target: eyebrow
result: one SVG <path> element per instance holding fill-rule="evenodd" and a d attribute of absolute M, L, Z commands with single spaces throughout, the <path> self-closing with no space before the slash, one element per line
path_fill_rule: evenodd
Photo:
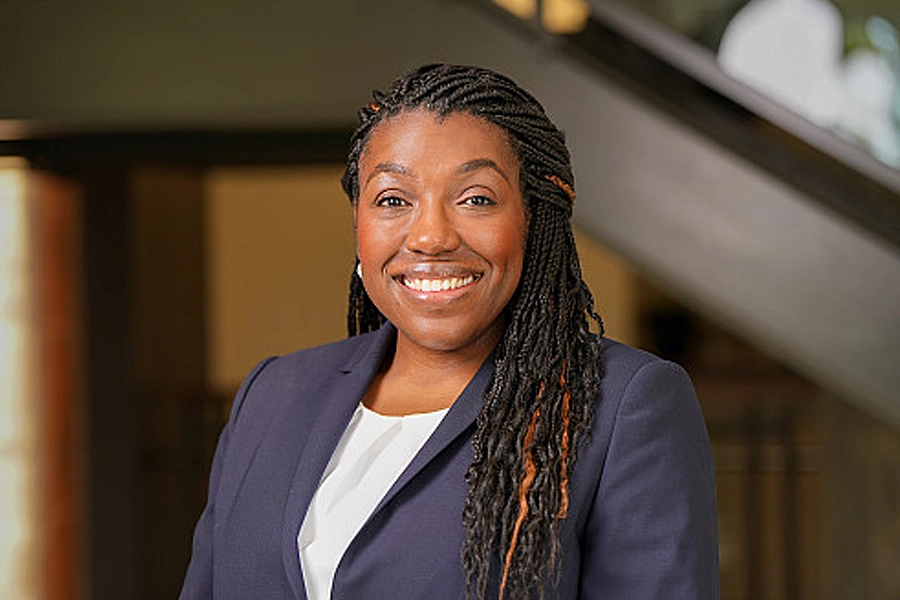
<path fill-rule="evenodd" d="M 380 163 L 376 165 L 366 179 L 364 183 L 368 184 L 376 175 L 383 173 L 393 173 L 408 176 L 412 176 L 413 172 L 402 164 L 391 162 L 387 162 L 383 163 Z"/>
<path fill-rule="evenodd" d="M 458 170 L 459 174 L 464 174 L 476 171 L 484 168 L 488 168 L 494 171 L 509 183 L 509 179 L 506 174 L 496 162 L 488 158 L 477 158 L 463 163 Z"/>
<path fill-rule="evenodd" d="M 505 181 L 509 182 L 509 178 L 499 165 L 494 160 L 487 158 L 476 158 L 468 161 L 462 164 L 456 171 L 460 174 L 465 174 L 486 168 L 493 170 L 502 177 Z M 365 183 L 367 184 L 376 176 L 382 173 L 392 173 L 407 176 L 413 176 L 414 172 L 402 164 L 393 162 L 385 162 L 375 165 L 372 171 L 366 178 Z"/>

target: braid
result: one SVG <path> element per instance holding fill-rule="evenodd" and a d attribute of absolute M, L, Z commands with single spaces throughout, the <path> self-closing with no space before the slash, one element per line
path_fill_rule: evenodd
<path fill-rule="evenodd" d="M 462 111 L 482 118 L 504 129 L 520 161 L 520 183 L 529 218 L 523 270 L 518 288 L 507 308 L 507 327 L 494 353 L 494 371 L 484 394 L 484 404 L 476 422 L 472 444 L 474 456 L 466 475 L 469 490 L 462 518 L 466 530 L 461 560 L 467 576 L 467 595 L 482 600 L 487 597 L 488 583 L 494 574 L 500 580 L 500 597 L 523 598 L 535 591 L 542 596 L 548 578 L 557 572 L 559 524 L 567 513 L 569 476 L 576 461 L 578 444 L 588 433 L 601 376 L 599 334 L 591 332 L 591 321 L 602 334 L 602 324 L 593 307 L 593 298 L 582 278 L 570 222 L 574 192 L 569 155 L 561 132 L 551 123 L 538 101 L 508 78 L 485 69 L 447 65 L 429 65 L 400 78 L 386 94 L 374 93 L 375 101 L 360 110 L 360 128 L 354 133 L 342 185 L 352 202 L 359 198 L 358 163 L 367 139 L 378 123 L 404 110 L 424 108 L 440 116 Z M 368 297 L 357 274 L 352 275 L 348 327 L 350 336 L 379 328 L 385 320 Z"/>

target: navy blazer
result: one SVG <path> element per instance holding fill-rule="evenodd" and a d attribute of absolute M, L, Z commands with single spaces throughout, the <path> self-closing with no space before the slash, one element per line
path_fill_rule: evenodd
<path fill-rule="evenodd" d="M 602 356 L 605 370 L 590 437 L 583 442 L 570 483 L 570 507 L 561 529 L 560 577 L 547 589 L 547 598 L 622 600 L 713 600 L 719 597 L 714 471 L 706 427 L 688 376 L 679 366 L 617 343 L 606 340 Z M 262 362 L 249 374 L 237 394 L 228 423 L 221 434 L 210 477 L 208 503 L 195 529 L 192 556 L 180 600 L 289 600 L 306 599 L 296 540 L 304 515 L 330 457 L 376 371 L 395 331 L 388 325 L 376 332 Z M 468 489 L 463 477 L 472 458 L 470 441 L 492 365 L 489 359 L 462 393 L 428 441 L 384 497 L 347 550 L 335 574 L 332 598 L 458 600 L 464 597 L 464 576 L 460 560 L 463 535 L 461 516 Z"/>

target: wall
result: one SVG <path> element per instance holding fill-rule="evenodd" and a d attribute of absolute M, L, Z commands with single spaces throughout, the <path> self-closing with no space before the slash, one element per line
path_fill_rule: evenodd
<path fill-rule="evenodd" d="M 208 381 L 214 390 L 229 390 L 240 381 L 257 361 L 269 356 L 346 337 L 346 296 L 355 254 L 350 206 L 340 187 L 341 166 L 286 168 L 216 168 L 207 175 L 205 184 L 207 235 Z"/>
<path fill-rule="evenodd" d="M 36 375 L 36 360 L 39 342 L 37 318 L 32 307 L 36 304 L 34 268 L 37 243 L 32 239 L 34 231 L 29 203 L 28 177 L 21 164 L 0 163 L 0 280 L 3 284 L 0 296 L 0 586 L 7 592 L 25 600 L 37 599 L 42 591 L 38 574 L 40 543 L 40 522 L 35 510 L 39 497 L 38 467 L 40 460 L 37 436 L 41 391 Z"/>
<path fill-rule="evenodd" d="M 84 129 L 158 126 L 244 124 L 281 126 L 353 122 L 357 106 L 402 70 L 423 62 L 441 60 L 498 64 L 521 53 L 530 53 L 528 45 L 469 6 L 473 3 L 450 0 L 365 2 L 360 0 L 331 0 L 327 2 L 156 1 L 150 2 L 3 0 L 0 9 L 0 119 L 33 120 Z"/>
<path fill-rule="evenodd" d="M 827 565 L 832 567 L 824 571 L 827 593 L 824 600 L 842 600 L 850 598 L 863 598 L 890 600 L 900 597 L 900 491 L 900 433 L 850 404 L 826 395 L 822 400 L 825 435 L 825 500 L 826 518 L 829 525 L 826 538 Z"/>

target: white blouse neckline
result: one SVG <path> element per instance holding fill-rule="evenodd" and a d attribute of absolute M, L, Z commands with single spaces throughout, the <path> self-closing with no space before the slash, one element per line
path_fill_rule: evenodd
<path fill-rule="evenodd" d="M 297 536 L 297 546 L 308 598 L 312 600 L 330 599 L 334 574 L 344 553 L 382 499 L 437 427 L 449 409 L 403 415 L 384 415 L 367 408 L 360 402 L 330 459 Z"/>

